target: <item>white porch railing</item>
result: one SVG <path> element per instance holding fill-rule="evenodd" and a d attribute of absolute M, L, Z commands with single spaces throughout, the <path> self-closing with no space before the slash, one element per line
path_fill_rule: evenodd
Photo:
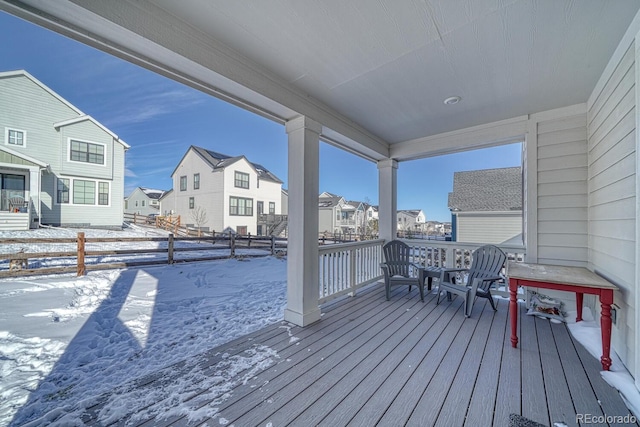
<path fill-rule="evenodd" d="M 319 273 L 319 304 L 342 295 L 349 294 L 355 295 L 356 289 L 384 278 L 379 265 L 383 260 L 382 249 L 385 240 L 376 240 L 320 246 L 319 251 L 320 258 Z M 401 239 L 412 248 L 413 262 L 419 265 L 453 268 L 466 268 L 470 266 L 472 252 L 483 244 L 427 240 Z M 524 245 L 496 245 L 504 251 L 510 261 L 523 262 L 526 251 Z M 508 298 L 509 293 L 506 284 L 491 292 Z"/>
<path fill-rule="evenodd" d="M 379 239 L 367 241 L 320 246 L 319 251 L 319 304 L 345 294 L 355 294 L 356 289 L 381 279 L 383 275 L 379 265 L 382 260 L 382 246 L 385 240 Z"/>

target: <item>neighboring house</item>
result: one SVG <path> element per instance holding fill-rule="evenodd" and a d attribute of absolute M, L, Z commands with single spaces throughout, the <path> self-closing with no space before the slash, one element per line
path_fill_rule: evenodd
<path fill-rule="evenodd" d="M 359 233 L 362 227 L 365 214 L 362 202 L 346 201 L 343 197 L 328 192 L 324 192 L 319 195 L 318 201 L 319 217 L 319 233 Z"/>
<path fill-rule="evenodd" d="M 422 233 L 426 231 L 425 222 L 426 224 L 426 218 L 424 212 L 421 210 L 398 210 L 397 213 L 397 219 L 398 223 L 397 227 L 398 231 L 402 231 L 416 233 Z"/>
<path fill-rule="evenodd" d="M 425 229 L 428 235 L 439 236 L 443 236 L 451 233 L 451 223 L 447 222 L 431 221 L 427 221 L 425 224 L 426 229 Z"/>
<path fill-rule="evenodd" d="M 449 199 L 448 204 L 452 214 L 452 240 L 462 242 L 487 243 L 522 242 L 522 172 L 520 167 L 454 172 L 453 192 L 449 193 Z"/>
<path fill-rule="evenodd" d="M 237 156 L 233 157 L 191 145 L 172 173 L 173 190 L 162 197 L 160 209 L 162 213 L 169 211 L 181 217 L 181 223 L 190 226 L 199 226 L 210 230 L 221 231 L 228 228 L 240 234 L 258 234 L 258 222 L 259 214 L 282 214 L 282 181 L 260 164 L 250 162 L 245 156 Z M 206 220 L 197 221 L 198 213 L 204 213 Z"/>
<path fill-rule="evenodd" d="M 346 205 L 346 200 L 342 197 L 328 192 L 324 192 L 319 195 L 318 201 L 319 217 L 319 233 L 338 233 L 342 232 L 342 207 Z"/>
<path fill-rule="evenodd" d="M 90 116 L 86 115 L 59 95 L 25 71 L 0 72 L 0 178 L 1 186 L 0 211 L 0 229 L 25 229 L 37 227 L 41 224 L 60 226 L 74 226 L 112 228 L 122 228 L 123 216 L 125 151 L 130 147 L 111 131 Z"/>
<path fill-rule="evenodd" d="M 156 214 L 160 214 L 160 200 L 166 191 L 162 190 L 158 190 L 141 187 L 137 187 L 125 200 L 124 213 L 134 214 L 132 213 L 143 215 Z"/>

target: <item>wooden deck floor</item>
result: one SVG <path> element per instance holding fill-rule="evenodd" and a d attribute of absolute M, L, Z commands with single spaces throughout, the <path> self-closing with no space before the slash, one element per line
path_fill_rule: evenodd
<path fill-rule="evenodd" d="M 477 301 L 471 319 L 464 318 L 459 298 L 436 305 L 435 294 L 429 294 L 422 304 L 415 289 L 409 294 L 406 287 L 394 290 L 391 301 L 385 300 L 382 286 L 377 285 L 364 290 L 357 297 L 344 299 L 324 307 L 322 320 L 306 328 L 293 327 L 283 321 L 208 352 L 206 359 L 213 367 L 222 358 L 264 345 L 277 353 L 269 367 L 260 371 L 247 381 L 237 381 L 237 386 L 222 396 L 208 396 L 202 405 L 217 409 L 215 417 L 200 421 L 191 425 L 278 426 L 403 426 L 507 426 L 510 413 L 516 413 L 546 425 L 562 422 L 569 426 L 578 425 L 575 414 L 624 415 L 629 413 L 617 392 L 603 381 L 599 373 L 600 363 L 571 337 L 566 327 L 520 314 L 520 345 L 517 350 L 510 347 L 506 300 L 499 300 L 497 313 L 482 298 Z M 161 417 L 142 421 L 137 425 L 186 425 L 188 420 L 179 416 Z M 141 387 L 154 387 L 156 381 L 167 381 L 166 375 L 160 374 L 139 383 Z M 187 361 L 171 369 L 173 377 L 189 366 Z M 102 424 L 89 416 L 85 422 Z"/>

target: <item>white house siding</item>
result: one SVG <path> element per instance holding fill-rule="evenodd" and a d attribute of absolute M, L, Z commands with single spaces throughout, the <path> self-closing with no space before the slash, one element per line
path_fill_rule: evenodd
<path fill-rule="evenodd" d="M 189 198 L 194 196 L 194 206 L 203 208 L 206 213 L 207 222 L 200 225 L 216 232 L 221 232 L 228 227 L 236 231 L 238 226 L 247 226 L 247 233 L 257 234 L 257 201 L 264 201 L 264 212 L 268 214 L 269 202 L 273 202 L 275 206 L 275 213 L 280 215 L 282 202 L 281 184 L 269 181 L 261 180 L 258 187 L 257 173 L 247 160 L 243 158 L 227 165 L 224 169 L 220 168 L 215 170 L 193 150 L 189 150 L 173 174 L 173 192 L 163 200 L 162 205 L 163 212 L 174 207 L 175 214 L 180 215 L 182 224 L 194 225 L 193 210 L 189 208 Z M 229 200 L 231 196 L 253 199 L 253 214 L 249 216 L 229 216 Z M 237 188 L 234 183 L 235 171 L 249 173 L 249 189 Z M 193 189 L 193 177 L 195 173 L 200 173 L 200 189 Z M 187 191 L 180 191 L 180 176 L 187 176 Z"/>
<path fill-rule="evenodd" d="M 282 200 L 281 189 L 281 184 L 263 180 L 258 181 L 258 177 L 253 167 L 244 159 L 242 159 L 224 168 L 224 180 L 225 198 L 224 202 L 225 214 L 225 227 L 232 227 L 235 231 L 239 227 L 247 226 L 247 233 L 257 234 L 257 202 L 262 200 L 264 207 L 264 213 L 269 213 L 269 203 L 275 203 L 275 214 L 281 214 L 281 204 Z M 230 196 L 246 198 L 253 200 L 253 216 L 243 216 L 229 215 Z M 249 174 L 249 189 L 235 187 L 235 171 Z"/>
<path fill-rule="evenodd" d="M 333 209 L 319 209 L 319 233 L 327 232 L 332 233 L 334 232 L 334 228 L 335 210 Z"/>
<path fill-rule="evenodd" d="M 586 108 L 582 105 L 545 115 L 537 118 L 537 162 L 537 259 L 539 263 L 580 266 L 587 266 L 587 217 L 588 213 L 587 202 L 587 151 Z"/>
<path fill-rule="evenodd" d="M 485 213 L 480 212 L 460 213 L 457 214 L 457 233 L 456 240 L 459 242 L 500 244 L 517 236 L 522 233 L 522 212 L 519 211 L 501 213 L 497 212 Z"/>
<path fill-rule="evenodd" d="M 207 222 L 200 225 L 220 233 L 224 228 L 223 175 L 222 171 L 213 172 L 211 166 L 191 149 L 186 155 L 176 170 L 173 176 L 173 191 L 169 198 L 173 198 L 174 213 L 181 216 L 181 224 L 194 224 L 189 207 L 189 198 L 194 197 L 195 206 L 201 207 L 206 212 Z M 200 173 L 200 188 L 196 190 L 193 187 L 193 177 L 195 173 Z M 187 191 L 180 191 L 180 176 L 187 176 Z M 169 210 L 168 203 L 163 202 L 163 210 Z"/>
<path fill-rule="evenodd" d="M 635 63 L 636 54 L 635 43 L 625 45 L 626 51 L 611 73 L 602 76 L 606 84 L 602 85 L 591 95 L 588 105 L 588 151 L 589 249 L 588 258 L 590 268 L 607 278 L 621 289 L 614 296 L 615 304 L 620 307 L 613 333 L 613 347 L 631 372 L 635 372 L 636 332 L 635 324 L 637 283 L 636 272 L 636 170 L 636 97 L 635 82 L 636 78 Z"/>

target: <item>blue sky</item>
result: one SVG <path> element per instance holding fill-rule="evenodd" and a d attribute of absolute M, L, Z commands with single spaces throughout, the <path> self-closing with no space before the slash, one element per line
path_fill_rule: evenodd
<path fill-rule="evenodd" d="M 125 195 L 138 186 L 162 189 L 171 189 L 170 174 L 190 145 L 197 145 L 232 156 L 244 154 L 249 160 L 264 165 L 287 184 L 287 137 L 283 126 L 129 63 L 7 14 L 0 12 L 0 71 L 24 69 L 85 113 L 90 115 L 114 132 L 131 146 L 126 156 Z M 521 144 L 400 163 L 398 171 L 398 209 L 423 209 L 428 220 L 450 221 L 450 214 L 447 205 L 447 194 L 452 190 L 453 172 L 458 171 L 514 166 L 521 165 Z M 374 205 L 378 203 L 377 169 L 375 164 L 321 142 L 320 155 L 320 190 L 342 195 L 349 200 L 367 200 Z"/>

